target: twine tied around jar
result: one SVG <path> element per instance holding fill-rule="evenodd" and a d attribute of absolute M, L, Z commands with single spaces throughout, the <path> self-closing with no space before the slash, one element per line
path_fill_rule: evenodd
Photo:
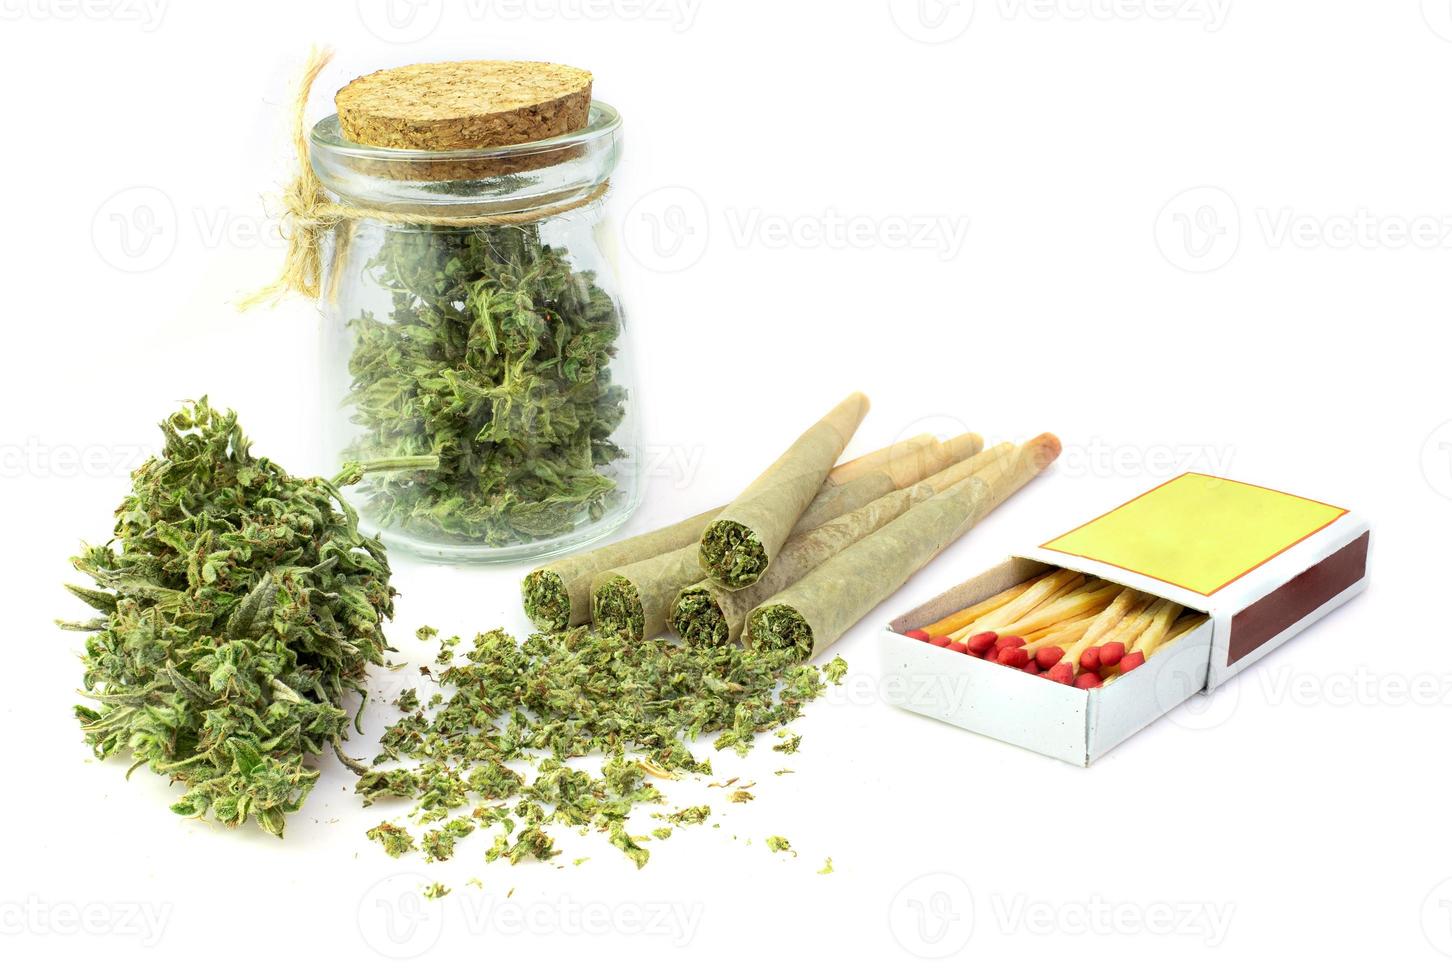
<path fill-rule="evenodd" d="M 395 224 L 414 224 L 461 228 L 529 224 L 583 207 L 603 197 L 609 188 L 608 180 L 601 183 L 582 198 L 522 211 L 472 215 L 411 213 L 405 211 L 359 207 L 332 200 L 311 164 L 305 125 L 306 108 L 315 80 L 331 61 L 334 53 L 327 48 L 314 48 L 309 54 L 292 102 L 291 137 L 298 161 L 298 170 L 283 192 L 282 224 L 287 248 L 281 273 L 274 282 L 239 301 L 238 308 L 244 311 L 260 304 L 274 302 L 290 292 L 317 300 L 321 291 L 323 246 L 329 236 L 346 229 L 347 221 L 370 220 Z M 340 264 L 350 234 L 339 234 L 333 259 L 335 268 Z"/>

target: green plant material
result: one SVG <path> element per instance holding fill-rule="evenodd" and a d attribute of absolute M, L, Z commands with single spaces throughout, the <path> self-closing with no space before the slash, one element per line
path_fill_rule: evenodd
<path fill-rule="evenodd" d="M 645 616 L 638 588 L 632 581 L 620 575 L 611 573 L 606 576 L 592 594 L 593 620 L 597 629 L 623 633 L 635 640 L 643 638 L 645 630 Z"/>
<path fill-rule="evenodd" d="M 699 583 L 681 591 L 672 606 L 669 621 L 670 625 L 686 642 L 694 644 L 721 645 L 731 642 L 729 622 L 709 583 Z"/>
<path fill-rule="evenodd" d="M 743 803 L 752 801 L 755 797 L 752 793 L 744 789 L 739 789 L 728 794 L 728 801 L 735 803 Z"/>
<path fill-rule="evenodd" d="M 691 825 L 702 825 L 709 817 L 712 809 L 707 805 L 700 805 L 685 808 L 670 814 L 663 815 L 663 818 L 678 826 Z"/>
<path fill-rule="evenodd" d="M 651 833 L 654 838 L 661 840 L 668 840 L 673 834 L 675 828 L 668 826 L 663 826 L 653 829 Z"/>
<path fill-rule="evenodd" d="M 528 617 L 537 629 L 548 632 L 560 631 L 570 626 L 572 615 L 572 599 L 567 585 L 560 573 L 547 568 L 532 570 L 523 578 L 521 587 L 524 609 Z"/>
<path fill-rule="evenodd" d="M 436 900 L 444 897 L 453 890 L 439 882 L 434 882 L 427 885 L 422 889 L 422 893 L 425 898 L 431 900 Z"/>
<path fill-rule="evenodd" d="M 804 616 L 788 605 L 772 603 L 756 609 L 748 618 L 748 641 L 752 646 L 777 651 L 793 651 L 797 656 L 810 657 L 814 649 L 813 630 Z"/>
<path fill-rule="evenodd" d="M 825 860 L 823 867 L 817 871 L 817 875 L 825 875 L 834 873 L 833 860 L 829 855 Z"/>
<path fill-rule="evenodd" d="M 475 829 L 475 824 L 464 818 L 456 818 L 448 821 L 442 828 L 430 830 L 425 833 L 422 840 L 422 848 L 429 861 L 446 861 L 452 858 L 458 841 L 468 837 Z"/>
<path fill-rule="evenodd" d="M 795 734 L 785 731 L 777 732 L 777 736 L 781 741 L 777 745 L 773 746 L 773 750 L 785 754 L 796 754 L 799 750 L 802 738 L 799 734 Z"/>
<path fill-rule="evenodd" d="M 791 844 L 787 838 L 780 836 L 769 836 L 765 842 L 770 851 L 774 853 L 789 852 L 793 857 L 797 856 L 796 852 L 791 848 Z"/>
<path fill-rule="evenodd" d="M 823 675 L 832 685 L 840 685 L 848 670 L 848 664 L 842 657 L 836 656 L 822 668 Z"/>
<path fill-rule="evenodd" d="M 388 230 L 369 271 L 392 298 L 392 309 L 377 314 L 366 312 L 349 322 L 355 347 L 350 357 L 352 418 L 361 433 L 350 453 L 362 459 L 436 455 L 436 469 L 397 472 L 365 483 L 365 513 L 379 525 L 435 539 L 501 546 L 560 535 L 602 516 L 618 484 L 604 469 L 626 454 L 611 438 L 623 419 L 626 390 L 612 381 L 610 367 L 622 323 L 615 301 L 596 284 L 593 271 L 575 268 L 565 250 L 542 243 L 538 224 L 462 230 L 409 227 Z"/>
<path fill-rule="evenodd" d="M 708 569 L 713 579 L 729 589 L 745 588 L 758 580 L 768 567 L 769 557 L 763 543 L 754 531 L 744 525 L 734 521 L 718 519 L 707 527 L 700 544 L 700 560 L 703 568 Z"/>
<path fill-rule="evenodd" d="M 710 774 L 710 764 L 694 755 L 690 742 L 715 735 L 714 745 L 746 754 L 758 733 L 781 730 L 827 689 L 818 667 L 781 654 L 763 655 L 742 647 L 690 648 L 659 641 L 636 641 L 623 634 L 577 628 L 563 633 L 535 634 L 520 644 L 500 629 L 479 635 L 437 677 L 447 695 L 437 709 L 404 714 L 383 736 L 375 770 L 359 779 L 357 791 L 367 800 L 412 789 L 414 820 L 429 825 L 472 807 L 475 822 L 502 826 L 487 856 L 491 860 L 549 859 L 557 853 L 549 828 L 563 826 L 602 833 L 639 868 L 650 855 L 626 824 L 639 807 L 665 800 L 655 781 Z M 702 805 L 656 815 L 663 822 L 677 827 L 704 824 L 712 811 Z M 598 775 L 572 760 L 601 757 Z"/>
<path fill-rule="evenodd" d="M 255 455 L 233 412 L 219 412 L 202 397 L 163 421 L 164 448 L 132 473 L 132 490 L 118 508 L 113 540 L 104 546 L 87 546 L 71 562 L 98 587 L 70 589 L 103 615 L 76 628 L 87 629 L 82 692 L 99 706 L 75 708 L 87 740 L 98 759 L 129 753 L 136 768 L 144 766 L 186 787 L 172 811 L 238 826 L 252 819 L 271 834 L 283 835 L 286 814 L 299 810 L 320 773 L 310 758 L 330 748 L 348 765 L 364 771 L 341 751 L 352 716 L 344 704 L 351 695 L 363 699 L 368 664 L 383 664 L 386 643 L 381 624 L 393 614 L 389 567 L 381 543 L 359 533 L 356 515 L 328 480 L 294 478 L 267 458 Z M 341 480 L 356 480 L 363 468 L 350 465 Z"/>
<path fill-rule="evenodd" d="M 366 835 L 369 839 L 379 843 L 390 857 L 396 858 L 416 849 L 416 843 L 414 838 L 406 829 L 385 821 L 367 831 Z"/>

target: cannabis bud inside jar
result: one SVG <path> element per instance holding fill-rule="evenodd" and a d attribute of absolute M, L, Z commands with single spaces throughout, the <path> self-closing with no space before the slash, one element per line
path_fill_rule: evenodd
<path fill-rule="evenodd" d="M 311 166 L 344 215 L 326 241 L 321 288 L 326 318 L 324 366 L 328 450 L 339 460 L 417 459 L 419 465 L 370 475 L 352 491 L 366 528 L 420 555 L 451 560 L 508 560 L 566 550 L 608 533 L 626 519 L 638 500 L 638 459 L 629 367 L 623 354 L 623 313 L 601 243 L 606 188 L 618 158 L 620 117 L 612 107 L 592 100 L 589 72 L 545 63 L 486 61 L 414 65 L 359 77 L 336 94 L 337 112 L 310 131 Z"/>

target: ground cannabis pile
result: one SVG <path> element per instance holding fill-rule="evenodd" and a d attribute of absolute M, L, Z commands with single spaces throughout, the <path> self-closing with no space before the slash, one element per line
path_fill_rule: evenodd
<path fill-rule="evenodd" d="M 356 516 L 325 479 L 294 479 L 268 459 L 254 456 L 233 412 L 216 412 L 203 397 L 163 421 L 164 449 L 134 472 L 132 492 L 118 508 L 113 543 L 86 547 L 72 564 L 93 579 L 97 588 L 68 587 L 103 615 L 91 621 L 64 626 L 91 631 L 83 657 L 85 694 L 100 706 L 75 708 L 88 741 L 99 759 L 129 752 L 136 763 L 184 784 L 186 792 L 171 808 L 180 815 L 213 816 L 230 827 L 251 819 L 281 837 L 287 813 L 296 812 L 319 776 L 307 759 L 331 746 L 339 755 L 351 716 L 343 706 L 348 694 L 363 694 L 367 665 L 381 663 L 386 645 L 380 624 L 393 614 L 390 570 L 380 543 L 359 534 Z M 356 479 L 361 470 L 353 466 L 344 479 Z"/>
<path fill-rule="evenodd" d="M 353 419 L 363 433 L 351 452 L 359 459 L 438 456 L 438 468 L 368 480 L 366 513 L 379 524 L 436 539 L 468 541 L 500 546 L 567 533 L 583 518 L 599 519 L 617 483 L 600 470 L 624 454 L 611 438 L 623 418 L 626 390 L 611 381 L 610 363 L 620 329 L 620 315 L 612 298 L 595 284 L 593 271 L 574 269 L 564 250 L 541 243 L 538 224 L 459 231 L 402 228 L 388 231 L 370 272 L 393 297 L 393 309 L 381 317 L 366 313 L 349 323 L 356 343 L 350 361 Z"/>
<path fill-rule="evenodd" d="M 409 831 L 386 821 L 369 833 L 393 856 L 421 849 L 430 860 L 448 860 L 458 840 L 476 830 L 493 829 L 487 860 L 549 859 L 559 853 L 552 834 L 555 827 L 598 831 L 640 867 L 650 858 L 644 843 L 669 836 L 674 828 L 705 823 L 710 807 L 695 806 L 672 812 L 650 777 L 665 781 L 684 774 L 710 774 L 709 760 L 697 759 L 688 742 L 714 734 L 714 747 L 747 753 L 759 732 L 778 731 L 777 751 L 794 752 L 801 740 L 783 729 L 846 671 L 840 657 L 820 669 L 788 653 L 763 655 L 740 647 L 686 647 L 576 628 L 560 634 L 536 634 L 520 643 L 501 630 L 480 635 L 464 650 L 458 638 L 443 639 L 437 661 L 440 690 L 425 706 L 412 688 L 396 701 L 406 715 L 385 733 L 375 769 L 358 779 L 357 790 L 367 804 L 390 797 L 414 800 L 412 816 L 424 833 L 418 842 Z M 648 834 L 632 834 L 625 824 L 645 804 L 659 824 Z M 597 754 L 605 757 L 596 774 L 570 761 Z"/>

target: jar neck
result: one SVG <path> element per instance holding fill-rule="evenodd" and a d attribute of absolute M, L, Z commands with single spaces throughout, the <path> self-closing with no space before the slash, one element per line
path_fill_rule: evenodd
<path fill-rule="evenodd" d="M 587 127 L 573 133 L 531 143 L 474 150 L 418 151 L 366 146 L 351 143 L 342 138 L 335 115 L 316 124 L 309 138 L 310 163 L 324 186 L 344 203 L 360 207 L 414 213 L 498 215 L 583 204 L 597 197 L 619 161 L 620 145 L 619 117 L 609 105 L 593 102 Z"/>

